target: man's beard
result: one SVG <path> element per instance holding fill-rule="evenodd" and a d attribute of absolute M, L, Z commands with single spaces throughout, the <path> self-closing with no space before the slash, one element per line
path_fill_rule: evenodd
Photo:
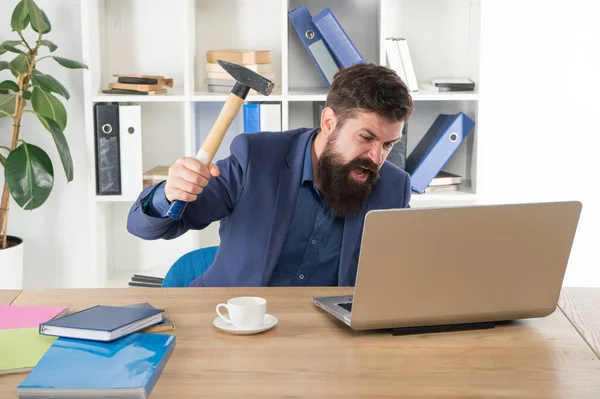
<path fill-rule="evenodd" d="M 367 158 L 355 159 L 345 164 L 340 154 L 336 152 L 333 146 L 336 138 L 334 135 L 327 143 L 317 165 L 317 177 L 324 200 L 329 209 L 338 217 L 342 217 L 354 215 L 363 209 L 374 186 L 380 177 L 377 165 Z M 357 167 L 361 167 L 365 168 L 364 173 L 368 174 L 365 181 L 360 182 L 351 177 L 351 171 Z"/>

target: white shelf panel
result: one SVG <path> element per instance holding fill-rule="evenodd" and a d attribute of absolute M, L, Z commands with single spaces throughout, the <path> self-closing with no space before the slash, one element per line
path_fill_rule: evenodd
<path fill-rule="evenodd" d="M 327 96 L 328 88 L 291 88 L 287 97 L 288 101 L 325 101 Z"/>
<path fill-rule="evenodd" d="M 461 92 L 439 92 L 424 90 L 420 90 L 410 93 L 413 101 L 476 101 L 479 99 L 479 95 L 477 91 Z M 287 97 L 288 101 L 325 101 L 328 90 L 327 88 L 291 88 Z"/>
<path fill-rule="evenodd" d="M 425 90 L 421 90 L 410 93 L 413 101 L 476 101 L 479 99 L 479 95 L 477 91 L 453 92 L 438 92 Z"/>
<path fill-rule="evenodd" d="M 131 203 L 135 202 L 138 196 L 132 195 L 96 195 L 96 202 L 131 202 Z"/>
<path fill-rule="evenodd" d="M 464 191 L 454 191 L 452 192 L 433 192 L 421 194 L 415 193 L 413 192 L 411 196 L 411 203 L 418 203 L 432 201 L 440 202 L 445 201 L 474 201 L 478 198 L 475 193 Z"/>
<path fill-rule="evenodd" d="M 159 95 L 123 95 L 107 94 L 105 95 L 101 95 L 93 96 L 92 99 L 93 103 L 100 102 L 132 102 L 136 103 L 143 102 L 183 102 L 188 100 L 186 96 L 180 95 L 171 95 L 167 94 Z"/>
<path fill-rule="evenodd" d="M 205 90 L 201 90 L 203 91 L 198 91 L 191 97 L 191 101 L 198 102 L 222 102 L 226 101 L 229 95 L 228 93 L 221 93 L 209 92 Z M 271 94 L 269 96 L 265 96 L 260 94 L 249 94 L 245 101 L 247 102 L 270 101 L 272 102 L 277 101 L 283 101 L 284 97 L 281 92 L 281 88 L 275 87 Z"/>

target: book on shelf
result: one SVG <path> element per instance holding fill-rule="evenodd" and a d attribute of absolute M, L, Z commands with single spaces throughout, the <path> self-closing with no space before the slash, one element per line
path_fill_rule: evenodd
<path fill-rule="evenodd" d="M 144 172 L 142 177 L 143 181 L 143 189 L 149 186 L 166 180 L 168 176 L 168 172 L 170 166 L 158 165 Z"/>
<path fill-rule="evenodd" d="M 218 60 L 230 62 L 243 66 L 252 70 L 258 74 L 273 82 L 275 79 L 275 75 L 272 70 L 271 53 L 269 50 L 222 49 L 224 50 L 210 50 L 206 52 L 206 75 L 204 82 L 209 92 L 222 93 L 230 93 L 236 82 L 235 78 L 217 63 Z M 248 94 L 258 94 L 255 90 L 251 89 Z"/>
<path fill-rule="evenodd" d="M 262 64 L 242 64 L 244 67 L 249 69 L 260 74 L 266 73 L 270 73 L 274 72 L 272 67 L 272 63 L 266 63 Z M 223 67 L 217 63 L 206 62 L 206 71 L 209 72 L 227 73 Z"/>
<path fill-rule="evenodd" d="M 387 37 L 385 46 L 388 63 L 388 67 L 396 72 L 406 85 L 410 92 L 418 91 L 419 87 L 407 40 L 401 37 Z"/>
<path fill-rule="evenodd" d="M 226 61 L 240 65 L 271 64 L 271 54 L 270 50 L 260 49 L 216 49 L 206 51 L 206 62 L 216 64 L 218 60 Z"/>
<path fill-rule="evenodd" d="M 145 75 L 123 74 L 113 74 L 113 77 L 117 77 L 117 82 L 108 82 L 108 89 L 103 89 L 102 92 L 106 94 L 127 94 L 152 95 L 163 94 L 167 93 L 167 88 L 173 88 L 173 79 L 158 75 Z"/>
<path fill-rule="evenodd" d="M 245 103 L 243 106 L 244 133 L 251 133 L 269 131 L 282 131 L 281 103 L 259 102 L 261 103 Z"/>
<path fill-rule="evenodd" d="M 473 91 L 475 87 L 475 83 L 470 80 L 466 78 L 437 78 L 431 80 L 431 83 L 421 83 L 421 85 L 424 90 L 436 92 L 452 92 Z"/>

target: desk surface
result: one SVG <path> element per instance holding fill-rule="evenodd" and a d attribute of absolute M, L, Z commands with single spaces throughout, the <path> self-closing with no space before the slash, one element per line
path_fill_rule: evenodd
<path fill-rule="evenodd" d="M 379 396 L 421 398 L 509 397 L 528 398 L 591 398 L 600 395 L 600 361 L 560 310 L 545 318 L 525 320 L 501 325 L 489 330 L 404 336 L 393 336 L 386 331 L 356 333 L 313 305 L 311 299 L 316 296 L 349 294 L 352 290 L 345 288 L 260 288 L 226 289 L 219 288 L 185 289 L 128 288 L 88 290 L 83 289 L 22 291 L 14 305 L 64 305 L 75 311 L 98 304 L 121 305 L 147 301 L 163 309 L 176 324 L 177 345 L 150 398 L 249 397 L 273 398 L 292 397 L 374 397 Z M 259 295 L 268 299 L 268 312 L 278 317 L 279 323 L 273 330 L 254 336 L 232 336 L 213 327 L 216 304 L 238 295 Z M 15 398 L 17 386 L 26 374 L 0 376 L 0 398 Z"/>
<path fill-rule="evenodd" d="M 18 296 L 21 292 L 21 290 L 0 290 L 0 305 L 10 305 Z"/>
<path fill-rule="evenodd" d="M 573 325 L 600 359 L 600 288 L 572 287 L 567 287 L 562 290 L 559 302 L 559 306 Z"/>

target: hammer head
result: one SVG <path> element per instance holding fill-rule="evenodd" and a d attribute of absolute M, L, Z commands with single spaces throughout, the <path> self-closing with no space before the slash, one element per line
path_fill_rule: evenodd
<path fill-rule="evenodd" d="M 252 89 L 266 96 L 270 95 L 274 87 L 274 83 L 257 73 L 243 66 L 225 61 L 221 60 L 217 60 L 218 64 L 226 70 L 237 82 L 232 92 L 242 98 L 245 98 L 249 90 Z"/>

